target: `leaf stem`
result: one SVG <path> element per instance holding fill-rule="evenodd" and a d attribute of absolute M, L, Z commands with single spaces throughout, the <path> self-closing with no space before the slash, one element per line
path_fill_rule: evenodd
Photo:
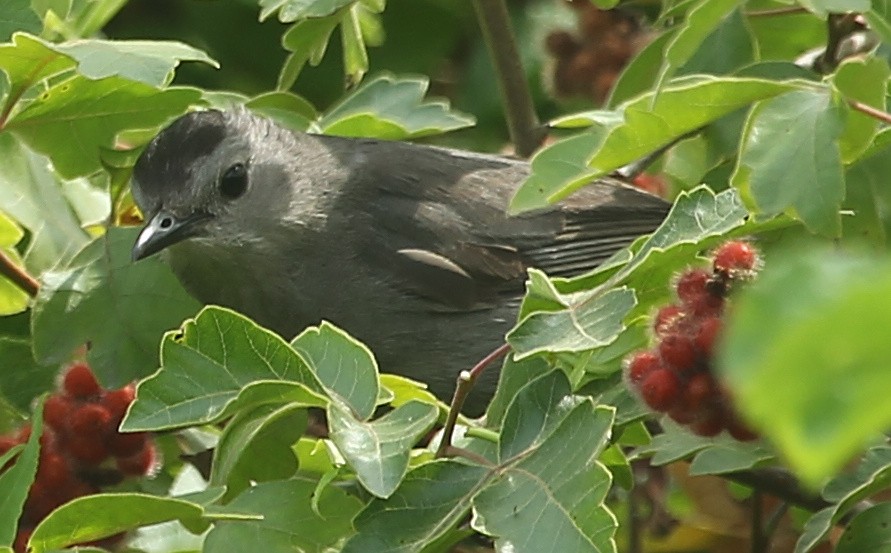
<path fill-rule="evenodd" d="M 790 6 L 781 8 L 749 11 L 744 14 L 748 17 L 766 17 L 801 14 L 805 13 L 809 13 L 807 9 L 800 6 Z"/>
<path fill-rule="evenodd" d="M 773 468 L 764 468 L 739 471 L 723 475 L 728 479 L 756 490 L 764 492 L 783 500 L 788 503 L 804 508 L 810 511 L 815 512 L 832 505 L 818 494 L 804 490 L 796 478 L 784 470 Z"/>
<path fill-rule="evenodd" d="M 488 365 L 506 354 L 510 349 L 510 344 L 504 343 L 481 359 L 470 371 L 462 371 L 457 380 L 457 385 L 452 400 L 440 443 L 436 453 L 437 458 L 447 456 L 454 433 L 455 426 L 460 412 L 467 397 L 475 382 Z"/>
<path fill-rule="evenodd" d="M 6 252 L 0 250 L 0 274 L 6 277 L 31 297 L 35 297 L 39 291 L 40 285 L 38 281 L 24 270 L 25 269 L 16 264 Z"/>
<path fill-rule="evenodd" d="M 848 99 L 847 102 L 852 108 L 887 124 L 891 124 L 891 114 L 881 110 L 872 107 L 859 101 Z"/>
<path fill-rule="evenodd" d="M 505 105 L 504 109 L 510 135 L 518 155 L 525 158 L 530 156 L 541 144 L 547 131 L 541 124 L 535 111 L 530 91 L 522 65 L 505 0 L 473 0 L 478 20 L 498 78 L 499 88 Z"/>

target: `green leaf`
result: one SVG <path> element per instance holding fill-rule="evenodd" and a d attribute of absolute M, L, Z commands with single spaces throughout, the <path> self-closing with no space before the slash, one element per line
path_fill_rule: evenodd
<path fill-rule="evenodd" d="M 0 277 L 0 316 L 20 313 L 28 307 L 30 298 L 28 293 L 7 277 Z M 20 241 L 24 234 L 21 228 L 4 214 L 0 211 L 0 249 L 9 261 L 18 267 L 24 270 L 24 264 L 14 246 Z"/>
<path fill-rule="evenodd" d="M 880 110 L 885 110 L 885 95 L 886 83 L 891 72 L 887 60 L 874 58 L 849 58 L 844 60 L 832 77 L 832 83 L 847 99 L 859 101 Z M 844 130 L 838 138 L 842 161 L 846 164 L 850 164 L 861 156 L 869 147 L 878 131 L 879 122 L 874 118 L 846 106 Z"/>
<path fill-rule="evenodd" d="M 729 74 L 757 60 L 757 46 L 741 9 L 738 6 L 727 15 L 718 21 L 717 26 L 710 31 L 701 42 L 693 55 L 677 69 L 677 73 L 686 75 L 701 73 L 720 75 Z M 700 4 L 701 9 L 712 13 L 702 14 L 709 18 L 717 14 L 715 8 L 724 9 L 717 6 L 706 7 Z"/>
<path fill-rule="evenodd" d="M 887 44 L 891 44 L 891 2 L 888 0 L 872 0 L 872 8 L 867 11 L 863 14 L 869 26 L 869 28 L 878 34 L 883 42 Z"/>
<path fill-rule="evenodd" d="M 548 352 L 576 352 L 588 350 L 609 344 L 624 330 L 623 319 L 636 304 L 634 292 L 627 288 L 618 288 L 605 293 L 595 290 L 561 298 L 565 309 L 554 312 L 539 312 L 533 313 L 521 320 L 515 328 L 508 332 L 507 339 L 515 353 L 514 358 L 519 360 L 532 355 Z"/>
<path fill-rule="evenodd" d="M 64 504 L 54 511 L 35 528 L 29 543 L 34 553 L 39 553 L 100 539 L 128 530 L 172 520 L 186 520 L 200 518 L 205 512 L 200 505 L 179 499 L 137 493 L 91 494 Z"/>
<path fill-rule="evenodd" d="M 555 370 L 540 376 L 530 382 L 517 393 L 506 412 L 499 437 L 499 462 L 505 463 L 529 450 L 540 447 L 578 404 L 582 401 L 582 397 L 574 397 L 567 377 L 561 370 Z"/>
<path fill-rule="evenodd" d="M 796 81 L 780 82 L 748 78 L 719 78 L 700 76 L 679 78 L 670 83 L 656 95 L 650 92 L 626 103 L 618 109 L 623 112 L 625 122 L 613 128 L 599 145 L 590 152 L 586 170 L 579 173 L 571 163 L 563 170 L 555 170 L 553 182 L 534 181 L 538 190 L 532 192 L 524 190 L 531 185 L 526 181 L 510 203 L 509 211 L 515 213 L 544 207 L 569 195 L 597 177 L 605 175 L 656 150 L 683 135 L 753 102 L 792 90 L 799 85 Z M 549 152 L 557 145 L 552 145 L 540 152 L 541 163 L 551 162 Z M 562 165 L 562 156 L 552 161 Z"/>
<path fill-rule="evenodd" d="M 411 449 L 433 426 L 437 420 L 439 411 L 436 406 L 416 401 L 410 401 L 372 422 L 363 422 L 356 419 L 336 401 L 329 405 L 328 416 L 331 438 L 356 474 L 359 481 L 370 493 L 380 498 L 390 497 L 401 482 L 408 468 Z"/>
<path fill-rule="evenodd" d="M 31 7 L 31 0 L 8 0 L 4 3 L 0 17 L 0 42 L 4 42 L 8 41 L 15 31 L 24 31 L 29 33 L 36 34 L 41 31 L 43 26 L 41 20 Z"/>
<path fill-rule="evenodd" d="M 807 522 L 795 548 L 795 553 L 802 553 L 809 551 L 826 538 L 832 528 L 846 515 L 863 500 L 891 486 L 891 446 L 878 446 L 867 451 L 862 460 L 853 471 L 840 474 L 826 485 L 822 492 L 822 497 L 834 504 L 813 515 Z"/>
<path fill-rule="evenodd" d="M 353 522 L 357 533 L 348 540 L 343 549 L 342 553 L 410 553 L 419 551 L 445 534 L 465 517 L 471 506 L 471 500 L 490 476 L 490 470 L 484 467 L 469 465 L 457 460 L 438 460 L 420 466 L 409 473 L 394 494 L 387 499 L 373 499 Z"/>
<path fill-rule="evenodd" d="M 614 108 L 622 103 L 648 91 L 653 87 L 657 79 L 663 62 L 665 48 L 674 35 L 670 32 L 664 32 L 656 36 L 639 51 L 623 69 L 613 86 L 610 96 L 605 103 L 607 107 Z"/>
<path fill-rule="evenodd" d="M 770 258 L 761 276 L 737 298 L 733 317 L 729 322 L 718 365 L 732 387 L 739 408 L 763 434 L 771 439 L 806 483 L 814 487 L 838 470 L 850 457 L 891 424 L 891 414 L 884 406 L 883 393 L 891 384 L 891 374 L 885 368 L 885 361 L 891 353 L 891 345 L 881 337 L 882 329 L 891 323 L 891 306 L 883 305 L 891 295 L 891 262 L 829 251 L 787 252 L 783 255 Z"/>
<path fill-rule="evenodd" d="M 264 20 L 277 11 L 279 22 L 288 23 L 306 18 L 317 18 L 330 15 L 342 8 L 353 4 L 357 0 L 258 0 L 261 8 L 260 19 Z"/>
<path fill-rule="evenodd" d="M 611 474 L 597 459 L 608 444 L 615 412 L 611 407 L 595 407 L 590 399 L 577 404 L 541 444 L 515 464 L 508 467 L 474 499 L 474 516 L 471 523 L 475 529 L 495 538 L 497 549 L 534 552 L 545 551 L 602 552 L 616 551 L 614 536 L 618 521 L 605 505 L 605 500 L 612 483 Z M 567 444 L 585 444 L 584 447 L 567 447 Z"/>
<path fill-rule="evenodd" d="M 741 150 L 732 180 L 733 186 L 739 188 L 744 197 L 762 216 L 771 217 L 788 210 L 793 211 L 812 232 L 831 237 L 839 236 L 841 227 L 839 212 L 844 195 L 844 176 L 837 140 L 842 131 L 841 113 L 826 90 L 799 90 L 759 103 L 751 112 L 744 131 Z"/>
<path fill-rule="evenodd" d="M 9 81 L 10 88 L 8 96 L 4 99 L 4 108 L 8 111 L 18 102 L 26 89 L 43 80 L 74 68 L 76 64 L 74 60 L 55 50 L 49 45 L 38 38 L 24 33 L 15 33 L 12 37 L 12 44 L 0 44 L 0 69 L 6 73 Z"/>
<path fill-rule="evenodd" d="M 731 16 L 741 2 L 740 0 L 697 0 L 696 4 L 688 11 L 681 26 L 666 46 L 664 58 L 658 80 L 659 86 L 680 67 L 692 58 L 702 44 L 721 24 L 725 20 Z"/>
<path fill-rule="evenodd" d="M 111 40 L 84 39 L 62 43 L 54 48 L 78 61 L 78 72 L 90 79 L 100 79 L 113 76 L 118 76 L 157 87 L 169 83 L 173 76 L 174 71 L 182 61 L 198 61 L 219 69 L 219 64 L 203 51 L 178 41 Z"/>
<path fill-rule="evenodd" d="M 6 337 L 0 337 L 0 356 L 6 368 L 0 372 L 0 395 L 14 407 L 23 413 L 27 413 L 34 398 L 40 394 L 50 390 L 54 387 L 58 368 L 54 366 L 42 366 L 37 364 L 33 357 L 30 341 Z"/>
<path fill-rule="evenodd" d="M 344 69 L 347 85 L 352 86 L 360 82 L 368 70 L 369 64 L 368 56 L 360 24 L 361 5 L 356 3 L 346 12 L 341 22 L 340 29 L 343 51 Z"/>
<path fill-rule="evenodd" d="M 850 521 L 840 539 L 834 553 L 859 553 L 867 551 L 871 553 L 891 553 L 891 526 L 888 521 L 891 520 L 891 502 L 885 502 L 873 506 L 859 513 Z"/>
<path fill-rule="evenodd" d="M 287 30 L 282 38 L 282 47 L 291 53 L 283 65 L 276 88 L 280 91 L 291 88 L 307 62 L 314 66 L 319 64 L 327 49 L 330 36 L 341 20 L 339 15 L 300 20 Z"/>
<path fill-rule="evenodd" d="M 292 553 L 296 551 L 311 553 L 322 553 L 331 550 L 351 529 L 351 521 L 361 508 L 360 501 L 333 485 L 317 490 L 315 480 L 296 478 L 290 480 L 261 483 L 251 488 L 227 505 L 227 509 L 261 515 L 263 520 L 249 521 L 218 521 L 207 535 L 202 551 L 206 553 L 231 553 L 255 550 L 259 545 L 264 553 Z M 312 507 L 310 499 L 315 494 L 320 494 L 315 511 Z"/>
<path fill-rule="evenodd" d="M 259 114 L 272 119 L 289 128 L 299 131 L 306 131 L 318 115 L 314 107 L 304 98 L 288 92 L 273 91 L 255 97 L 244 103 L 244 106 Z"/>
<path fill-rule="evenodd" d="M 423 100 L 429 84 L 427 77 L 400 77 L 384 74 L 368 80 L 354 92 L 329 110 L 317 124 L 324 133 L 345 136 L 359 136 L 401 140 L 411 139 L 471 126 L 474 122 L 473 117 L 450 110 L 448 102 L 441 100 Z"/>
<path fill-rule="evenodd" d="M 38 363 L 45 365 L 67 361 L 76 348 L 87 342 L 91 344 L 88 356 L 91 366 L 107 387 L 120 386 L 151 373 L 158 365 L 158 344 L 163 333 L 176 325 L 198 308 L 198 304 L 187 295 L 169 269 L 160 259 L 148 259 L 135 264 L 131 260 L 130 251 L 137 235 L 137 229 L 112 228 L 89 244 L 62 268 L 44 273 L 41 277 L 41 286 L 34 305 L 31 322 L 34 353 Z"/>
<path fill-rule="evenodd" d="M 226 486 L 229 496 L 247 489 L 252 482 L 286 479 L 293 476 L 298 467 L 296 458 L 291 448 L 298 440 L 306 428 L 306 411 L 301 405 L 287 404 L 266 404 L 239 412 L 227 424 L 216 447 L 209 485 Z"/>
<path fill-rule="evenodd" d="M 115 136 L 125 129 L 156 127 L 175 115 L 183 113 L 188 106 L 200 100 L 200 90 L 187 88 L 171 88 L 161 91 L 151 86 L 117 77 L 91 80 L 79 75 L 49 87 L 24 109 L 13 116 L 6 128 L 13 132 L 32 148 L 50 157 L 57 172 L 66 179 L 87 175 L 100 169 L 100 147 L 113 147 Z"/>
<path fill-rule="evenodd" d="M 821 17 L 825 17 L 828 13 L 844 13 L 853 12 L 858 13 L 866 11 L 870 8 L 870 0 L 800 0 L 801 5 Z"/>
<path fill-rule="evenodd" d="M 651 456 L 650 463 L 655 466 L 661 466 L 681 460 L 692 459 L 690 470 L 691 475 L 724 474 L 752 468 L 773 458 L 773 454 L 761 445 L 753 442 L 743 443 L 737 441 L 725 433 L 713 438 L 698 436 L 666 418 L 662 420 L 663 432 L 653 437 L 650 443 L 637 450 L 635 456 Z"/>
<path fill-rule="evenodd" d="M 291 341 L 291 347 L 299 353 L 331 395 L 336 397 L 351 410 L 354 416 L 362 420 L 368 419 L 373 413 L 376 406 L 379 392 L 378 368 L 371 351 L 363 344 L 328 322 L 324 321 L 317 327 L 309 327 Z"/>
<path fill-rule="evenodd" d="M 31 237 L 23 257 L 26 268 L 35 275 L 67 261 L 88 242 L 88 236 L 83 230 L 64 194 L 57 178 L 51 171 L 47 159 L 31 152 L 9 133 L 0 133 L 0 157 L 3 161 L 3 169 L 0 173 L 0 209 L 30 231 Z"/>
<path fill-rule="evenodd" d="M 12 544 L 16 534 L 17 528 L 16 524 L 19 518 L 37 469 L 40 445 L 39 440 L 43 430 L 42 412 L 43 408 L 42 400 L 34 410 L 30 437 L 11 467 L 0 473 L 0 543 L 7 544 Z"/>
<path fill-rule="evenodd" d="M 131 431 L 171 428 L 210 422 L 222 416 L 239 401 L 241 405 L 295 401 L 324 406 L 325 390 L 300 355 L 280 337 L 236 312 L 216 306 L 207 306 L 193 319 L 185 322 L 180 330 L 166 334 L 161 345 L 161 370 L 138 385 L 136 398 L 121 428 Z"/>

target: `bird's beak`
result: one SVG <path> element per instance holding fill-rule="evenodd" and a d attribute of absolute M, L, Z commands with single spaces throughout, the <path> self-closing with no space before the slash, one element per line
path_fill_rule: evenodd
<path fill-rule="evenodd" d="M 197 234 L 200 223 L 211 216 L 206 212 L 196 212 L 184 218 L 179 218 L 167 211 L 161 210 L 147 222 L 137 238 L 132 250 L 132 260 L 136 261 L 152 255 L 174 244 Z"/>

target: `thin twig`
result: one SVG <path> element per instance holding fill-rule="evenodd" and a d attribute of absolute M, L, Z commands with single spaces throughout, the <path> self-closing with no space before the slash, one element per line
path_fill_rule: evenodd
<path fill-rule="evenodd" d="M 880 110 L 858 101 L 849 99 L 848 103 L 852 108 L 883 122 L 891 124 L 891 114 Z"/>
<path fill-rule="evenodd" d="M 763 527 L 763 493 L 757 489 L 753 491 L 751 499 L 751 509 L 752 513 L 751 528 L 751 553 L 765 553 L 765 549 Z"/>
<path fill-rule="evenodd" d="M 857 20 L 857 14 L 829 14 L 827 18 L 827 26 L 828 30 L 827 45 L 824 53 L 814 61 L 814 69 L 823 74 L 829 74 L 837 67 L 841 60 L 840 58 L 841 46 L 845 39 L 852 33 L 860 29 L 861 27 Z"/>
<path fill-rule="evenodd" d="M 491 352 L 482 359 L 469 371 L 462 371 L 458 378 L 456 389 L 453 396 L 446 422 L 444 426 L 440 443 L 436 453 L 437 458 L 446 456 L 452 440 L 457 419 L 465 401 L 475 382 L 486 367 L 499 358 L 506 354 L 510 349 L 510 345 L 506 343 Z"/>
<path fill-rule="evenodd" d="M 762 533 L 764 540 L 765 549 L 769 550 L 770 543 L 780 523 L 791 505 L 787 502 L 781 502 L 767 520 Z"/>
<path fill-rule="evenodd" d="M 505 114 L 511 139 L 515 145 L 517 155 L 527 158 L 541 145 L 547 130 L 541 125 L 535 110 L 525 73 L 523 69 L 507 6 L 504 0 L 473 0 L 478 20 L 498 78 L 499 87 L 504 103 Z"/>
<path fill-rule="evenodd" d="M 39 290 L 40 286 L 39 282 L 18 265 L 4 252 L 0 249 L 0 274 L 6 277 L 27 294 L 32 297 L 36 296 Z"/>

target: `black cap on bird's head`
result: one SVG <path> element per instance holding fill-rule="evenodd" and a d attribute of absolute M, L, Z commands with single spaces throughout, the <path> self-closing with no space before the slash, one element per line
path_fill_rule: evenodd
<path fill-rule="evenodd" d="M 133 197 L 146 218 L 146 223 L 132 250 L 133 259 L 138 260 L 158 252 L 169 246 L 200 233 L 203 224 L 215 216 L 221 200 L 232 200 L 243 194 L 247 187 L 249 149 L 245 138 L 232 130 L 233 120 L 241 115 L 230 115 L 217 110 L 190 112 L 175 121 L 155 137 L 148 145 L 135 164 L 132 185 Z M 206 182 L 215 183 L 209 187 Z"/>

